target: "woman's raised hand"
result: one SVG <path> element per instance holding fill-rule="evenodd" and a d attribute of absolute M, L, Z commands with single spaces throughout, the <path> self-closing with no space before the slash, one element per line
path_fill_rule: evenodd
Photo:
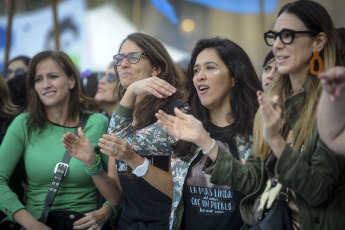
<path fill-rule="evenodd" d="M 319 79 L 321 79 L 322 85 L 324 89 L 328 94 L 330 98 L 332 101 L 336 98 L 340 96 L 342 91 L 345 89 L 345 67 L 338 66 L 333 68 L 332 68 L 325 73 L 320 73 L 318 76 Z"/>
<path fill-rule="evenodd" d="M 282 112 L 280 107 L 277 105 L 279 97 L 277 95 L 272 98 L 272 99 L 268 97 L 267 96 L 264 92 L 260 91 L 257 92 L 258 101 L 260 105 L 260 110 L 264 123 L 263 135 L 265 140 L 270 144 L 275 137 L 281 137 L 280 133 L 279 133 L 281 125 L 282 118 L 281 117 Z"/>
<path fill-rule="evenodd" d="M 183 113 L 178 108 L 174 108 L 174 113 L 175 111 L 176 116 L 169 115 L 164 112 L 160 110 L 156 113 L 157 121 L 169 134 L 177 138 L 182 140 L 191 142 L 199 146 L 202 145 L 201 141 L 204 140 L 204 136 L 209 136 L 203 126 L 202 122 L 196 119 L 194 116 Z"/>
<path fill-rule="evenodd" d="M 82 130 L 79 126 L 78 131 L 80 138 L 79 138 L 73 134 L 74 133 L 68 132 L 69 133 L 63 135 L 62 139 L 63 145 L 69 152 L 73 157 L 83 162 L 84 162 L 85 165 L 89 167 L 95 163 L 96 157 L 94 150 L 94 148 L 91 143 L 90 141 L 85 135 Z"/>
<path fill-rule="evenodd" d="M 146 78 L 132 83 L 128 88 L 127 90 L 132 92 L 133 93 L 137 96 L 144 95 L 152 95 L 158 98 L 166 98 L 170 96 L 176 92 L 176 88 L 164 80 L 161 79 L 155 76 L 147 78 Z"/>

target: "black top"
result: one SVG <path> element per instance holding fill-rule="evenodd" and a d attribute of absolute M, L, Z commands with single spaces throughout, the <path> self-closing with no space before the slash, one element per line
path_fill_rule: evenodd
<path fill-rule="evenodd" d="M 118 225 L 118 229 L 136 229 L 129 227 L 140 223 L 145 224 L 148 228 L 165 230 L 168 229 L 168 221 L 170 213 L 171 205 L 172 200 L 167 196 L 152 186 L 143 179 L 132 174 L 129 176 L 127 172 L 127 164 L 117 160 L 116 162 L 116 166 L 119 176 L 123 192 L 123 206 L 120 219 Z M 146 157 L 151 163 L 157 167 L 168 171 L 169 165 L 169 156 L 149 156 L 151 157 Z"/>
<path fill-rule="evenodd" d="M 210 182 L 213 165 L 211 160 L 200 152 L 198 156 L 193 161 L 190 167 L 184 184 L 183 193 L 184 210 L 182 224 L 182 229 L 190 229 L 207 230 L 212 229 L 223 230 L 221 229 L 232 230 L 239 229 L 243 225 L 243 221 L 241 217 L 239 208 L 241 200 L 243 199 L 245 195 L 233 189 L 229 186 L 218 186 Z M 230 151 L 234 158 L 239 159 L 235 142 L 232 140 L 227 143 L 220 143 L 222 135 L 227 127 L 219 127 L 212 125 L 211 137 L 217 140 L 217 144 Z"/>
<path fill-rule="evenodd" d="M 116 169 L 118 173 L 123 193 L 123 206 L 120 218 L 118 222 L 118 230 L 142 230 L 146 229 L 153 230 L 167 230 L 169 227 L 169 218 L 172 200 L 164 194 L 140 177 L 137 177 L 131 173 L 132 169 L 128 170 L 126 162 L 116 160 Z M 150 162 L 150 163 L 159 168 L 168 172 L 170 165 L 170 156 L 145 156 Z M 173 107 L 178 107 L 184 103 L 180 99 L 171 103 L 168 108 L 167 113 L 174 115 Z"/>

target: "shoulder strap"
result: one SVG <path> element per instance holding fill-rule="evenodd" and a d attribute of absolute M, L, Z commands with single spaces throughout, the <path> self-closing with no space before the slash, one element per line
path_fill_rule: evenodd
<path fill-rule="evenodd" d="M 40 222 L 45 223 L 48 217 L 49 212 L 54 200 L 56 194 L 64 176 L 66 176 L 68 172 L 68 165 L 71 158 L 71 154 L 66 150 L 62 159 L 61 162 L 57 163 L 54 172 L 54 177 L 44 202 L 44 207 L 42 213 L 42 214 L 39 220 Z M 92 113 L 86 112 L 82 114 L 82 115 L 76 128 L 73 134 L 79 137 L 78 133 L 78 129 L 79 127 L 84 128 L 85 125 L 87 121 L 91 114 Z"/>

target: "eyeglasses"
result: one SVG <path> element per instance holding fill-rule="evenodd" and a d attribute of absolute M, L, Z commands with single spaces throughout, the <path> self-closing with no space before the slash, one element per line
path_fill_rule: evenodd
<path fill-rule="evenodd" d="M 271 30 L 270 30 L 265 33 L 264 32 L 264 37 L 265 41 L 268 46 L 273 46 L 274 42 L 275 42 L 277 37 L 279 36 L 280 39 L 283 44 L 288 45 L 292 43 L 294 41 L 296 33 L 297 34 L 308 34 L 315 35 L 318 33 L 314 31 L 297 31 L 289 29 L 284 29 L 278 33 Z"/>
<path fill-rule="evenodd" d="M 104 73 L 99 73 L 97 77 L 99 82 L 104 76 L 107 76 L 107 79 L 106 79 L 108 83 L 114 82 L 116 77 L 117 76 L 113 73 L 108 73 L 107 75 Z"/>
<path fill-rule="evenodd" d="M 27 72 L 28 71 L 22 68 L 19 68 L 13 71 L 12 69 L 6 69 L 1 72 L 1 73 L 4 77 L 6 80 L 14 71 L 14 76 L 16 76 L 20 74 L 26 74 Z"/>
<path fill-rule="evenodd" d="M 120 66 L 125 57 L 126 59 L 127 57 L 128 62 L 132 64 L 135 64 L 139 62 L 140 60 L 141 55 L 145 56 L 149 56 L 146 53 L 142 52 L 131 52 L 126 55 L 122 54 L 118 54 L 113 56 L 114 62 L 116 66 Z"/>

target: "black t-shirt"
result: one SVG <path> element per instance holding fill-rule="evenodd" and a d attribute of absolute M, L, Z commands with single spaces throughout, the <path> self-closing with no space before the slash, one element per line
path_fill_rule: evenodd
<path fill-rule="evenodd" d="M 241 201 L 245 195 L 233 189 L 229 186 L 218 186 L 211 183 L 210 180 L 213 166 L 211 160 L 201 152 L 194 160 L 189 168 L 187 176 L 184 184 L 183 193 L 184 210 L 182 224 L 182 228 L 187 230 L 191 229 L 206 230 L 212 229 L 219 230 L 225 229 L 230 230 L 240 229 L 243 224 L 243 221 L 240 214 L 239 206 Z M 211 137 L 217 140 L 217 144 L 229 150 L 236 159 L 239 159 L 237 149 L 234 141 L 230 141 L 230 143 L 220 143 L 222 135 L 227 127 L 219 127 L 212 125 Z"/>
<path fill-rule="evenodd" d="M 123 206 L 120 219 L 120 226 L 125 225 L 131 225 L 136 222 L 143 223 L 147 226 L 153 229 L 168 229 L 168 223 L 172 200 L 167 196 L 152 186 L 142 178 L 131 174 L 131 178 L 128 177 L 127 168 L 127 164 L 122 161 L 116 161 L 116 166 L 119 176 L 123 192 Z M 150 163 L 168 172 L 169 162 L 169 156 L 146 156 Z"/>
<path fill-rule="evenodd" d="M 118 230 L 126 229 L 142 229 L 142 224 L 150 230 L 152 229 L 157 230 L 165 230 L 169 229 L 169 218 L 172 200 L 167 196 L 152 186 L 142 178 L 131 174 L 131 178 L 128 177 L 127 165 L 125 162 L 116 160 L 116 169 L 118 173 L 123 193 L 123 206 L 120 218 L 118 222 Z M 165 171 L 169 171 L 170 163 L 170 156 L 145 156 L 153 165 Z M 174 115 L 173 107 L 178 107 L 184 103 L 180 100 L 176 100 L 169 105 L 167 113 L 173 115 Z"/>

